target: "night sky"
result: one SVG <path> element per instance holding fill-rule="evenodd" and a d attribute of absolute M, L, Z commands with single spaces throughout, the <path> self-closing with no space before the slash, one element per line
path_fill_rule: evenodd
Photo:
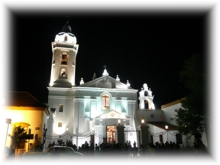
<path fill-rule="evenodd" d="M 121 82 L 125 83 L 129 80 L 131 87 L 140 91 L 144 82 L 153 91 L 155 107 L 158 108 L 162 105 L 186 96 L 188 92 L 180 81 L 179 73 L 183 65 L 184 60 L 196 53 L 202 57 L 205 56 L 206 13 L 187 13 L 181 14 L 171 13 L 163 14 L 130 12 L 124 13 L 105 13 L 73 12 L 71 13 L 54 14 L 48 13 L 13 13 L 13 36 L 12 40 L 13 50 L 11 61 L 13 67 L 12 71 L 13 85 L 11 90 L 16 91 L 27 91 L 42 102 L 47 103 L 48 87 L 49 86 L 52 56 L 51 42 L 53 42 L 56 36 L 62 29 L 67 20 L 66 15 L 68 15 L 69 23 L 72 29 L 72 33 L 77 37 L 77 41 L 79 48 L 76 60 L 76 85 L 79 85 L 80 79 L 83 78 L 85 82 L 91 81 L 94 73 L 99 77 L 102 76 L 105 64 L 110 77 L 116 78 L 118 74 Z"/>

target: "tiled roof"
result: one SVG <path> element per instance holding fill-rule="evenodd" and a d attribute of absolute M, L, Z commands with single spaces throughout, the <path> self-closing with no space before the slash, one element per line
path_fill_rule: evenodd
<path fill-rule="evenodd" d="M 26 107 L 37 107 L 46 108 L 46 105 L 42 103 L 30 94 L 27 92 L 22 92 L 12 91 L 14 92 L 9 92 L 9 96 L 8 94 L 7 98 L 4 103 L 5 106 L 9 106 Z"/>
<path fill-rule="evenodd" d="M 161 108 L 162 109 L 169 107 L 182 102 L 182 101 L 186 99 L 186 97 L 179 99 L 169 103 L 162 105 Z"/>

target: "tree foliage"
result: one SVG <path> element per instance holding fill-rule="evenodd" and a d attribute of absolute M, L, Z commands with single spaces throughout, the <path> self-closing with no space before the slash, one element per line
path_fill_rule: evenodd
<path fill-rule="evenodd" d="M 187 134 L 193 135 L 202 134 L 200 133 L 204 132 L 204 116 L 200 114 L 196 111 L 191 109 L 189 104 L 187 98 L 185 99 L 187 100 L 182 101 L 182 107 L 178 109 L 174 110 L 177 112 L 175 119 L 177 125 L 178 131 L 184 135 L 189 135 Z"/>
<path fill-rule="evenodd" d="M 21 137 L 27 133 L 25 129 L 23 127 L 19 126 L 15 127 L 14 127 L 13 131 L 13 135 L 11 136 L 12 140 L 12 146 L 16 148 L 18 148 L 20 143 L 24 141 L 23 137 Z"/>
<path fill-rule="evenodd" d="M 200 134 L 204 132 L 205 120 L 205 104 L 204 100 L 205 92 L 204 88 L 205 84 L 204 79 L 205 71 L 203 63 L 203 58 L 198 55 L 192 55 L 192 57 L 191 57 L 185 61 L 182 69 L 180 73 L 180 81 L 184 83 L 185 87 L 189 90 L 189 94 L 185 97 L 187 98 L 180 103 L 182 103 L 182 107 L 178 109 L 175 110 L 176 114 L 175 118 L 171 118 L 171 119 L 176 121 L 177 125 L 178 131 L 184 135 L 195 135 Z"/>
<path fill-rule="evenodd" d="M 205 111 L 206 107 L 204 96 L 206 95 L 205 90 L 205 79 L 206 69 L 204 66 L 204 61 L 202 57 L 197 54 L 194 54 L 188 59 L 184 61 L 184 64 L 182 69 L 180 73 L 180 80 L 185 86 L 189 91 L 189 93 L 187 97 L 187 104 L 184 106 L 187 106 L 189 110 L 195 111 L 200 114 L 203 115 L 205 115 Z"/>

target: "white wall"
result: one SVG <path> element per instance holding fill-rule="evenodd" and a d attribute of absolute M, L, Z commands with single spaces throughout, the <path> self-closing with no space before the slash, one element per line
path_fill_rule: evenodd
<path fill-rule="evenodd" d="M 176 113 L 175 110 L 181 108 L 181 103 L 177 103 L 179 104 L 174 104 L 174 105 L 161 109 L 163 110 L 165 115 L 164 118 L 165 122 L 175 125 L 176 125 L 175 121 L 174 120 L 170 120 L 170 118 L 174 118 Z"/>
<path fill-rule="evenodd" d="M 170 142 L 171 141 L 176 143 L 176 135 L 177 131 L 168 131 L 168 134 L 167 131 L 158 127 L 154 126 L 150 124 L 148 125 L 149 127 L 149 143 L 150 141 L 150 136 L 153 135 L 153 139 L 154 145 L 157 141 L 158 142 L 160 143 L 160 139 L 159 136 L 162 135 L 163 135 L 163 142 L 164 144 L 167 140 L 168 137 L 168 142 Z"/>

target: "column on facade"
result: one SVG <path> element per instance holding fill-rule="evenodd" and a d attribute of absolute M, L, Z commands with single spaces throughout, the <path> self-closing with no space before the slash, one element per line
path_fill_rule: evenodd
<path fill-rule="evenodd" d="M 54 121 L 53 114 L 50 114 L 49 118 L 47 120 L 47 124 L 46 125 L 47 129 L 46 138 L 47 136 L 44 149 L 46 149 L 49 144 L 49 142 L 52 142 L 53 140 L 53 127 Z"/>
<path fill-rule="evenodd" d="M 139 97 L 139 109 L 145 109 L 145 101 L 144 103 L 145 99 L 144 97 Z"/>
<path fill-rule="evenodd" d="M 102 132 L 103 142 L 106 143 L 107 143 L 106 129 L 106 127 L 102 126 Z"/>

